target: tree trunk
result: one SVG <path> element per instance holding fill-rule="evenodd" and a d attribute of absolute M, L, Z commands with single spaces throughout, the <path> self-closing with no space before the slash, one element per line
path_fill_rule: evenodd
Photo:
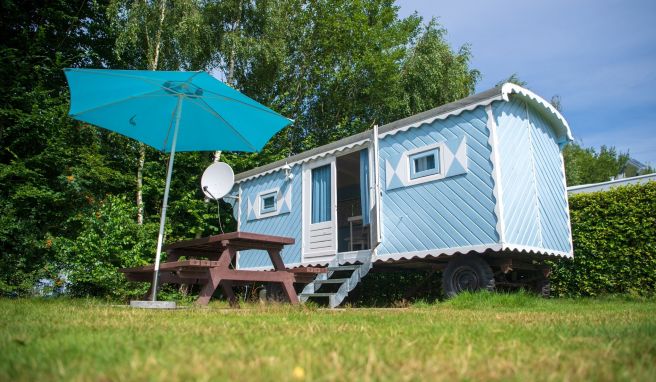
<path fill-rule="evenodd" d="M 137 187 L 136 191 L 137 213 L 137 223 L 142 226 L 144 219 L 143 185 L 143 171 L 145 162 L 146 148 L 143 143 L 139 143 L 139 155 L 137 173 Z M 160 3 L 159 12 L 159 24 L 155 34 L 155 44 L 153 48 L 153 58 L 148 60 L 149 66 L 148 70 L 157 70 L 158 66 L 161 46 L 161 37 L 163 24 L 166 13 L 166 1 L 162 0 Z M 151 41 L 148 35 L 148 30 L 146 27 L 146 37 L 148 44 Z M 150 52 L 150 45 L 148 49 Z"/>
<path fill-rule="evenodd" d="M 137 223 L 142 226 L 144 218 L 143 189 L 143 171 L 145 160 L 146 149 L 144 143 L 139 143 L 139 155 L 137 173 L 137 193 L 136 197 L 137 209 Z"/>
<path fill-rule="evenodd" d="M 234 69 L 235 63 L 236 47 L 233 38 L 233 42 L 230 49 L 228 64 L 228 71 L 226 76 L 226 80 L 228 84 L 234 88 L 235 87 L 234 80 Z M 241 24 L 242 12 L 242 1 L 239 1 L 238 6 L 239 6 L 239 10 L 237 18 L 233 24 L 232 33 L 238 33 Z M 219 162 L 220 158 L 222 152 L 220 150 L 216 150 L 213 156 L 213 162 Z"/>

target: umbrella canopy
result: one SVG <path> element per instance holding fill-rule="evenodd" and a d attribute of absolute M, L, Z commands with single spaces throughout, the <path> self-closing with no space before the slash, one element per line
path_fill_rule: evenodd
<path fill-rule="evenodd" d="M 205 72 L 185 72 L 85 69 L 64 69 L 69 86 L 71 98 L 69 115 L 74 118 L 121 134 L 135 139 L 161 151 L 170 152 L 154 269 L 152 300 L 156 301 L 158 275 L 174 157 L 176 151 L 212 151 L 219 150 L 252 152 L 260 150 L 273 134 L 293 122 L 217 80 Z"/>
<path fill-rule="evenodd" d="M 179 98 L 183 99 L 180 106 L 182 114 L 179 125 L 179 134 L 175 151 L 259 151 L 272 136 L 292 122 L 286 118 L 217 80 L 206 72 L 185 72 L 85 69 L 65 69 L 71 96 L 70 114 L 73 118 L 126 135 L 164 152 L 171 152 L 176 109 Z"/>

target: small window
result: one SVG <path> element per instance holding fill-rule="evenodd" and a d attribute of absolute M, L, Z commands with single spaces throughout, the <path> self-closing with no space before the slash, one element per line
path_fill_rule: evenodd
<path fill-rule="evenodd" d="M 411 155 L 409 158 L 410 164 L 410 179 L 414 179 L 430 175 L 438 174 L 440 173 L 439 148 Z"/>
<path fill-rule="evenodd" d="M 261 213 L 267 213 L 276 211 L 276 199 L 277 193 L 275 192 L 273 193 L 269 193 L 261 196 Z"/>

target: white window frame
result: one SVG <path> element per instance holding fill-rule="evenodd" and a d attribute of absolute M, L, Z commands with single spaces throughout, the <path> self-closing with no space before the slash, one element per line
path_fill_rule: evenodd
<path fill-rule="evenodd" d="M 409 168 L 409 179 L 413 180 L 428 176 L 439 174 L 441 171 L 441 152 L 440 148 L 433 148 L 424 151 L 412 154 L 408 156 Z M 434 166 L 435 167 L 420 171 L 417 171 L 416 166 L 416 161 L 421 159 L 430 157 L 431 155 L 434 159 Z"/>
<path fill-rule="evenodd" d="M 278 199 L 278 191 L 274 191 L 267 193 L 263 193 L 259 195 L 260 201 L 260 213 L 261 215 L 265 215 L 277 211 Z M 273 206 L 271 207 L 265 207 L 265 199 L 269 199 L 267 198 L 273 198 Z"/>
<path fill-rule="evenodd" d="M 409 186 L 423 183 L 445 178 L 444 169 L 444 151 L 447 145 L 443 142 L 434 144 L 420 147 L 403 153 L 404 158 L 401 160 L 405 162 L 406 170 L 406 185 Z M 421 175 L 413 177 L 413 166 L 414 168 L 413 158 L 423 153 L 436 152 L 436 168 L 434 169 L 432 174 Z"/>

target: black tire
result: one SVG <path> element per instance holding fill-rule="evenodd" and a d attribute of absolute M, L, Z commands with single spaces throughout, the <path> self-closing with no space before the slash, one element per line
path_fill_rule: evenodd
<path fill-rule="evenodd" d="M 481 257 L 474 255 L 465 255 L 454 258 L 450 260 L 442 276 L 442 284 L 443 290 L 447 298 L 453 297 L 459 293 L 465 291 L 473 291 L 482 290 L 495 291 L 495 285 L 494 275 L 491 268 Z"/>

